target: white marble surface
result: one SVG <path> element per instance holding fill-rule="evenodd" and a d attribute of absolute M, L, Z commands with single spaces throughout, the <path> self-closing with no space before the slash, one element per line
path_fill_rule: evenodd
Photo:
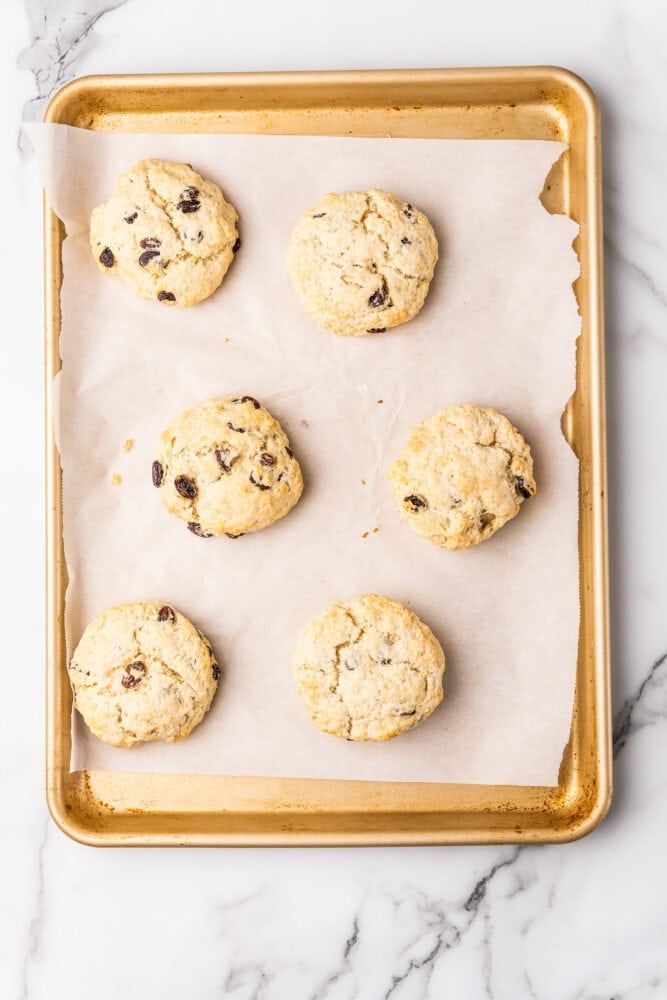
<path fill-rule="evenodd" d="M 114 0 L 14 0 L 3 6 L 0 59 L 4 148 L 1 164 L 5 240 L 2 244 L 3 342 L 0 403 L 3 429 L 3 569 L 4 663 L 0 672 L 2 819 L 0 830 L 0 997 L 10 1000 L 115 1000 L 119 997 L 257 1000 L 409 1000 L 449 998 L 513 1000 L 656 1000 L 667 997 L 667 922 L 665 917 L 667 789 L 667 582 L 665 578 L 667 465 L 664 444 L 667 361 L 666 201 L 667 127 L 665 117 L 667 8 L 657 0 L 529 2 L 427 2 L 416 5 L 345 0 L 327 3 Z M 599 830 L 578 844 L 547 848 L 316 850 L 91 850 L 68 841 L 47 818 L 43 792 L 43 574 L 41 207 L 35 164 L 17 140 L 21 116 L 39 117 L 48 96 L 71 76 L 94 72 L 484 65 L 555 62 L 586 76 L 601 98 L 604 115 L 614 702 L 617 725 L 616 794 L 610 816 Z"/>

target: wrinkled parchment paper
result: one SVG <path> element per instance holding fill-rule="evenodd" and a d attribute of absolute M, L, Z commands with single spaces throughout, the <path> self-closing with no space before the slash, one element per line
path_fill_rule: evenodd
<path fill-rule="evenodd" d="M 422 140 L 210 135 L 109 135 L 54 125 L 30 126 L 49 200 L 64 223 L 61 356 L 56 423 L 64 476 L 65 549 L 70 581 L 65 612 L 70 653 L 88 621 L 112 604 L 153 598 L 176 606 L 207 633 L 225 671 L 213 707 L 203 724 L 184 743 L 115 750 L 96 740 L 74 713 L 72 768 L 390 780 L 554 785 L 571 721 L 578 635 L 577 462 L 561 433 L 560 417 L 575 384 L 575 340 L 581 328 L 571 285 L 579 271 L 572 245 L 578 227 L 566 217 L 549 215 L 538 199 L 548 172 L 565 147 L 556 142 Z M 302 310 L 287 278 L 284 256 L 291 230 L 302 212 L 328 191 L 361 190 L 387 188 L 427 212 L 439 238 L 441 257 L 426 305 L 418 319 L 383 335 L 344 339 L 319 329 Z M 332 602 L 371 591 L 403 601 L 431 626 L 446 652 L 445 700 L 428 722 L 389 743 L 350 743 L 322 734 L 312 725 L 295 691 L 291 670 L 292 651 L 301 628 Z M 99 274 L 87 244 L 90 209 L 108 197 L 118 173 L 147 156 L 190 163 L 220 185 L 240 214 L 241 249 L 221 289 L 203 304 L 184 310 L 139 300 L 118 280 Z M 295 510 L 270 529 L 237 540 L 197 538 L 164 509 L 149 475 L 159 433 L 181 410 L 207 397 L 244 394 L 259 398 L 285 427 L 304 472 L 306 489 Z M 539 492 L 494 538 L 471 550 L 452 553 L 432 547 L 401 521 L 385 474 L 415 423 L 459 401 L 496 406 L 519 428 L 532 446 Z"/>

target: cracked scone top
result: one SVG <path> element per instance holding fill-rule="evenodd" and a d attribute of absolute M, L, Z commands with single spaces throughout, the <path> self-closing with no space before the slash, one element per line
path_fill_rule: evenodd
<path fill-rule="evenodd" d="M 424 304 L 438 257 L 438 243 L 427 216 L 411 205 L 380 189 L 366 192 L 328 194 L 304 214 L 293 232 L 287 254 L 289 276 L 304 308 L 322 327 L 338 334 L 360 336 L 394 327 L 416 316 Z"/>
<path fill-rule="evenodd" d="M 148 159 L 140 162 L 119 177 L 110 200 L 94 209 L 91 216 L 90 237 L 92 251 L 99 268 L 105 273 L 118 275 L 139 297 L 155 300 L 166 305 L 190 306 L 211 295 L 221 283 L 238 248 L 237 213 L 225 200 L 218 186 L 202 177 L 189 165 Z"/>
<path fill-rule="evenodd" d="M 185 737 L 202 721 L 216 691 L 220 670 L 208 640 L 193 624 L 172 606 L 157 602 L 139 602 L 109 608 L 86 627 L 69 665 L 69 673 L 76 707 L 95 736 L 113 746 L 127 748 L 141 742 L 157 740 L 175 742 Z"/>
<path fill-rule="evenodd" d="M 401 604 L 382 596 L 368 594 L 350 601 L 335 603 L 320 617 L 307 626 L 300 636 L 294 658 L 294 670 L 299 694 L 304 701 L 313 722 L 324 732 L 350 740 L 387 740 L 414 727 L 429 716 L 443 699 L 442 678 L 445 666 L 445 658 L 441 647 L 429 628 L 413 613 Z"/>
<path fill-rule="evenodd" d="M 287 514 L 299 499 L 303 486 L 301 471 L 281 426 L 259 402 L 250 396 L 206 400 L 184 412 L 162 433 L 152 471 L 153 484 L 160 489 L 163 502 L 167 509 L 187 523 L 190 530 L 200 537 L 227 535 L 235 537 L 264 528 Z"/>
<path fill-rule="evenodd" d="M 388 472 L 402 516 L 416 532 L 433 544 L 453 550 L 472 546 L 488 538 L 518 513 L 521 503 L 536 492 L 530 448 L 521 435 L 505 417 L 495 409 L 465 404 L 444 409 L 415 427 L 401 456 L 393 463 Z"/>

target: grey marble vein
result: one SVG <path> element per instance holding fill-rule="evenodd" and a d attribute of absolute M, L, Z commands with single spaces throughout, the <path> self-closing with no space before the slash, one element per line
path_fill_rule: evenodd
<path fill-rule="evenodd" d="M 634 695 L 627 699 L 616 716 L 613 732 L 613 749 L 616 756 L 625 746 L 629 738 L 638 731 L 659 721 L 667 719 L 667 652 L 655 661 Z"/>
<path fill-rule="evenodd" d="M 92 33 L 96 24 L 105 14 L 124 5 L 128 0 L 84 0 L 85 10 L 81 10 L 81 0 L 57 0 L 47 3 L 42 0 L 26 0 L 26 7 L 33 43 L 19 55 L 18 68 L 29 70 L 34 76 L 37 94 L 24 107 L 24 120 L 41 120 L 45 105 L 56 90 L 76 75 L 76 61 L 92 42 Z"/>
<path fill-rule="evenodd" d="M 654 299 L 662 306 L 667 308 L 667 295 L 655 282 L 651 275 L 634 262 L 624 255 L 616 243 L 607 235 L 605 235 L 604 241 L 607 252 L 628 272 L 649 291 Z"/>
<path fill-rule="evenodd" d="M 44 863 L 46 847 L 50 828 L 50 818 L 47 818 L 44 824 L 43 832 L 37 853 L 37 892 L 29 929 L 29 942 L 25 951 L 22 969 L 20 1000 L 29 1000 L 29 977 L 32 964 L 38 958 L 41 944 L 41 934 L 44 917 L 45 889 L 45 868 Z"/>

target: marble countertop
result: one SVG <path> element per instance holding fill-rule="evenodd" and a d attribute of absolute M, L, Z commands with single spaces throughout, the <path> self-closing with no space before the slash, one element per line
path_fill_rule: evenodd
<path fill-rule="evenodd" d="M 664 899 L 667 876 L 667 581 L 665 577 L 667 468 L 663 439 L 667 366 L 667 202 L 663 193 L 667 159 L 665 115 L 667 8 L 649 0 L 542 5 L 522 0 L 457 5 L 429 0 L 416 8 L 373 0 L 314 4 L 161 0 L 18 0 L 4 9 L 0 40 L 5 154 L 1 161 L 4 226 L 13 243 L 3 251 L 4 333 L 2 408 L 5 456 L 3 612 L 7 623 L 4 647 L 0 851 L 0 996 L 9 1000 L 114 1000 L 121 997 L 257 1000 L 438 1000 L 445 997 L 505 1000 L 657 1000 L 667 997 L 667 921 Z M 388 849 L 91 850 L 68 841 L 47 817 L 43 788 L 43 455 L 42 402 L 41 201 L 36 166 L 19 133 L 21 118 L 39 119 L 50 95 L 67 80 L 87 73 L 537 64 L 563 64 L 588 79 L 602 103 L 604 129 L 615 769 L 615 796 L 610 815 L 597 831 L 578 843 L 563 846 Z"/>

